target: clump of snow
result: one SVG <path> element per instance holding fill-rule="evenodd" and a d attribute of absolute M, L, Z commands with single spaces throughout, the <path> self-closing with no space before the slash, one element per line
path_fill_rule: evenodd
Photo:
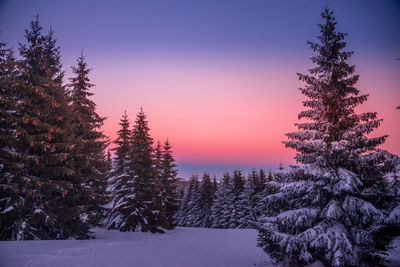
<path fill-rule="evenodd" d="M 81 221 L 83 222 L 87 222 L 88 220 L 88 214 L 84 213 L 79 215 Z"/>
<path fill-rule="evenodd" d="M 8 207 L 1 212 L 2 213 L 6 213 L 14 209 L 14 206 L 10 206 Z"/>
<path fill-rule="evenodd" d="M 390 224 L 400 224 L 400 206 L 397 207 L 392 211 L 387 219 L 387 222 Z"/>
<path fill-rule="evenodd" d="M 44 211 L 42 209 L 38 208 L 36 208 L 34 212 L 35 213 L 41 213 Z"/>

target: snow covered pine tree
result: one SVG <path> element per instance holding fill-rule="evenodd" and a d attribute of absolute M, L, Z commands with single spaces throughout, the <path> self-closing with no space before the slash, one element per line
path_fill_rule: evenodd
<path fill-rule="evenodd" d="M 193 175 L 190 179 L 189 181 L 189 185 L 182 201 L 180 209 L 177 214 L 176 217 L 177 224 L 180 226 L 189 226 L 187 227 L 193 226 L 195 222 L 195 218 L 194 213 L 196 206 L 200 196 L 200 183 L 198 178 L 197 175 Z"/>
<path fill-rule="evenodd" d="M 214 196 L 213 187 L 210 177 L 208 173 L 204 173 L 202 179 L 199 189 L 198 193 L 198 197 L 196 202 L 192 211 L 193 220 L 191 226 L 196 227 L 209 228 L 212 224 L 211 208 L 213 203 Z"/>
<path fill-rule="evenodd" d="M 121 199 L 114 210 L 121 213 L 123 219 L 120 224 L 119 229 L 122 231 L 133 231 L 137 229 L 142 231 L 159 232 L 164 232 L 161 228 L 161 217 L 159 201 L 160 195 L 157 184 L 157 173 L 154 164 L 153 149 L 152 145 L 153 141 L 149 133 L 148 121 L 145 114 L 141 108 L 137 116 L 131 137 L 131 148 L 129 152 L 129 162 L 127 170 L 127 178 L 122 186 L 120 194 Z"/>
<path fill-rule="evenodd" d="M 131 150 L 131 136 L 130 123 L 127 115 L 125 111 L 119 123 L 121 128 L 117 132 L 117 138 L 114 142 L 117 146 L 113 149 L 115 152 L 115 156 L 108 181 L 107 191 L 110 201 L 106 206 L 108 213 L 104 223 L 105 227 L 109 229 L 119 229 L 124 220 L 123 215 L 119 206 L 126 202 L 125 198 L 130 198 L 133 194 L 133 181 L 129 175 L 131 166 L 130 152 Z"/>
<path fill-rule="evenodd" d="M 0 230 L 0 240 L 14 240 L 19 238 L 18 233 L 22 232 L 24 217 L 24 208 L 26 191 L 24 182 L 22 178 L 22 167 L 20 155 L 17 149 L 17 145 L 15 135 L 17 124 L 17 120 L 21 119 L 21 115 L 17 108 L 18 95 L 18 91 L 21 87 L 21 82 L 19 78 L 19 71 L 17 67 L 17 62 L 11 49 L 5 49 L 6 44 L 0 42 Z"/>
<path fill-rule="evenodd" d="M 309 42 L 310 47 L 318 54 L 310 59 L 318 66 L 309 70 L 309 75 L 297 74 L 307 85 L 299 90 L 309 99 L 302 103 L 309 109 L 299 114 L 299 119 L 304 118 L 309 121 L 296 124 L 300 130 L 286 134 L 290 140 L 284 144 L 298 152 L 294 158 L 302 164 L 291 169 L 285 176 L 279 192 L 266 197 L 265 201 L 272 211 L 260 220 L 258 243 L 271 258 L 286 265 L 299 266 L 319 260 L 327 266 L 377 266 L 382 264 L 382 253 L 390 242 L 389 227 L 386 222 L 389 211 L 390 203 L 383 178 L 383 171 L 384 164 L 382 154 L 376 147 L 385 141 L 386 136 L 371 138 L 365 136 L 379 126 L 381 122 L 376 113 L 355 114 L 354 108 L 367 100 L 367 95 L 360 95 L 359 90 L 354 87 L 359 77 L 354 75 L 355 67 L 346 63 L 353 52 L 343 51 L 346 46 L 345 34 L 336 31 L 336 21 L 333 13 L 326 7 L 322 13 L 324 23 L 319 25 L 321 34 L 318 38 L 320 43 Z"/>
<path fill-rule="evenodd" d="M 213 222 L 211 227 L 216 228 L 229 228 L 229 224 L 231 213 L 231 201 L 233 198 L 232 181 L 231 177 L 229 173 L 224 173 L 222 180 L 218 185 L 216 190 L 215 197 L 212 208 L 211 207 Z"/>
<path fill-rule="evenodd" d="M 81 221 L 80 215 L 82 202 L 78 201 L 84 192 L 82 188 L 83 178 L 76 175 L 73 164 L 71 150 L 75 142 L 71 127 L 71 109 L 67 92 L 63 83 L 64 74 L 61 69 L 60 54 L 60 48 L 56 46 L 56 40 L 51 29 L 45 37 L 41 33 L 42 27 L 40 26 L 38 16 L 31 22 L 30 29 L 25 31 L 27 45 L 20 45 L 20 53 L 22 58 L 20 62 L 21 74 L 23 85 L 20 96 L 19 108 L 23 116 L 17 128 L 16 134 L 23 158 L 24 168 L 24 182 L 26 192 L 24 222 L 24 229 L 20 232 L 19 239 L 46 239 L 87 238 L 89 227 L 87 223 Z"/>
<path fill-rule="evenodd" d="M 248 176 L 248 178 L 246 182 L 244 191 L 241 193 L 239 203 L 240 217 L 240 221 L 239 228 L 254 228 L 254 224 L 257 220 L 261 212 L 260 207 L 260 203 L 262 199 L 266 185 L 265 173 L 260 171 L 263 176 L 260 177 L 258 172 L 253 168 L 251 172 Z"/>
<path fill-rule="evenodd" d="M 229 200 L 230 206 L 229 211 L 230 209 L 230 213 L 229 228 L 239 228 L 242 222 L 241 221 L 241 216 L 243 216 L 241 209 L 242 208 L 240 204 L 240 198 L 245 188 L 245 184 L 246 182 L 241 171 L 239 170 L 235 170 L 233 171 L 232 184 L 232 194 L 230 195 L 231 199 Z"/>
<path fill-rule="evenodd" d="M 90 225 L 98 226 L 103 214 L 103 207 L 106 202 L 105 191 L 107 183 L 107 164 L 104 151 L 108 145 L 107 137 L 100 130 L 104 123 L 105 118 L 98 115 L 96 111 L 96 104 L 88 98 L 94 94 L 89 91 L 94 85 L 90 83 L 88 75 L 91 69 L 88 67 L 82 52 L 77 61 L 77 66 L 72 68 L 73 73 L 77 76 L 70 78 L 70 95 L 73 109 L 71 122 L 74 128 L 75 145 L 72 151 L 75 171 L 75 174 L 81 176 L 85 181 L 87 192 L 84 202 L 86 208 L 82 212 L 82 219 L 86 220 L 86 216 Z"/>
<path fill-rule="evenodd" d="M 179 206 L 178 200 L 178 196 L 176 191 L 177 173 L 176 167 L 175 160 L 172 154 L 171 145 L 167 139 L 164 143 L 162 150 L 162 154 L 160 165 L 159 176 L 160 180 L 158 181 L 161 193 L 162 209 L 162 224 L 163 228 L 168 229 L 172 229 L 176 226 L 174 218 Z"/>

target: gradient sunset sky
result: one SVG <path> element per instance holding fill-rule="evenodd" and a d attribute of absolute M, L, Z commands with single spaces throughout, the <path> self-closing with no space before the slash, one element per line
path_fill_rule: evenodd
<path fill-rule="evenodd" d="M 320 14 L 327 0 L 239 1 L 232 0 L 174 1 L 8 1 L 0 0 L 0 40 L 18 48 L 18 42 L 24 42 L 23 32 L 35 14 L 39 14 L 42 25 L 47 32 L 51 24 L 62 50 L 62 59 L 67 78 L 72 76 L 70 66 L 74 65 L 82 49 L 89 65 L 93 68 L 90 77 L 95 86 L 93 90 L 100 115 L 108 117 L 104 127 L 104 132 L 114 140 L 120 119 L 125 109 L 132 122 L 142 106 L 150 122 L 151 134 L 155 140 L 170 139 L 182 178 L 204 171 L 219 175 L 225 170 L 240 168 L 246 172 L 253 166 L 274 170 L 281 161 L 284 165 L 293 164 L 294 150 L 284 148 L 285 133 L 295 130 L 294 124 L 297 120 L 297 114 L 303 109 L 301 101 L 305 99 L 297 89 L 303 85 L 298 79 L 296 73 L 304 73 L 313 66 L 309 58 L 314 54 L 305 41 L 315 41 L 319 31 L 317 24 L 321 22 Z M 349 62 L 356 65 L 356 73 L 361 75 L 358 87 L 362 93 L 370 93 L 369 100 L 357 111 L 376 111 L 385 122 L 372 135 L 389 134 L 387 141 L 381 148 L 400 155 L 400 110 L 395 109 L 400 103 L 400 59 L 400 26 L 400 1 L 360 0 L 356 1 L 330 0 L 328 5 L 335 11 L 339 30 L 348 33 L 348 48 L 356 52 Z"/>

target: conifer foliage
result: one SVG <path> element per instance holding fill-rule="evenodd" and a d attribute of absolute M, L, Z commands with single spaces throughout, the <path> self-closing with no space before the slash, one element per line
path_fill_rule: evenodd
<path fill-rule="evenodd" d="M 243 206 L 241 206 L 241 201 L 243 197 L 247 197 L 247 196 L 243 194 L 245 188 L 245 184 L 246 182 L 244 177 L 241 171 L 239 170 L 234 170 L 233 172 L 232 183 L 232 187 L 230 205 L 230 211 L 231 211 L 229 223 L 229 228 L 240 228 L 241 222 L 241 217 L 245 211 L 243 210 Z M 247 209 L 247 205 L 245 208 Z"/>
<path fill-rule="evenodd" d="M 18 91 L 21 87 L 21 83 L 19 79 L 19 71 L 17 66 L 17 62 L 11 49 L 7 49 L 5 43 L 0 43 L 0 227 L 1 231 L 0 236 L 0 240 L 17 239 L 24 226 L 23 223 L 23 209 L 25 204 L 24 193 L 24 182 L 22 178 L 22 166 L 20 163 L 20 155 L 17 149 L 17 143 L 15 138 L 15 134 L 17 127 L 17 122 L 21 117 L 17 107 L 18 95 Z"/>
<path fill-rule="evenodd" d="M 131 168 L 128 172 L 133 179 L 133 189 L 134 197 L 127 202 L 126 207 L 122 205 L 122 210 L 126 217 L 126 221 L 122 226 L 122 231 L 131 231 L 137 228 L 143 231 L 160 232 L 160 215 L 161 209 L 157 201 L 160 196 L 160 192 L 157 190 L 156 177 L 157 173 L 153 165 L 153 140 L 149 133 L 149 128 L 147 118 L 142 109 L 141 109 L 137 116 L 132 132 L 132 147 L 130 155 L 131 161 Z"/>
<path fill-rule="evenodd" d="M 142 108 L 137 116 L 132 130 L 131 131 L 128 118 L 125 112 L 120 124 L 121 128 L 118 132 L 118 137 L 116 141 L 117 146 L 115 149 L 116 155 L 111 173 L 108 189 L 111 195 L 111 201 L 108 207 L 110 211 L 105 224 L 108 228 L 120 229 L 122 231 L 133 231 L 137 230 L 155 232 L 163 232 L 163 229 L 172 229 L 175 227 L 174 218 L 178 208 L 176 188 L 176 177 L 177 173 L 171 149 L 171 146 L 167 139 L 163 147 L 158 141 L 157 147 L 153 148 L 153 140 L 149 133 L 149 128 L 147 118 Z"/>
<path fill-rule="evenodd" d="M 87 66 L 82 55 L 78 60 L 78 66 L 72 69 L 76 77 L 72 78 L 69 92 L 64 84 L 64 73 L 62 69 L 60 48 L 57 44 L 52 28 L 44 35 L 37 15 L 25 32 L 26 42 L 19 46 L 19 58 L 15 59 L 11 50 L 4 48 L 4 44 L 0 44 L 0 114 L 0 168 L 1 239 L 5 240 L 85 238 L 89 237 L 89 227 L 97 222 L 103 214 L 101 209 L 107 168 L 104 151 L 107 145 L 106 137 L 100 132 L 104 119 L 95 112 L 95 103 L 88 98 L 93 94 L 89 91 L 93 85 L 89 83 L 88 75 L 90 70 Z"/>
<path fill-rule="evenodd" d="M 183 197 L 181 203 L 179 210 L 176 215 L 175 219 L 177 224 L 180 226 L 192 226 L 194 220 L 193 219 L 193 213 L 195 205 L 198 199 L 199 191 L 199 181 L 197 176 L 193 175 L 190 179 L 189 181 L 189 185 L 187 187 Z"/>
<path fill-rule="evenodd" d="M 78 238 L 87 238 L 88 225 L 80 219 L 81 204 L 78 200 L 84 192 L 82 186 L 83 178 L 76 174 L 71 156 L 72 149 L 75 142 L 71 124 L 71 108 L 63 80 L 64 73 L 61 69 L 60 54 L 60 49 L 56 44 L 52 29 L 44 36 L 37 16 L 31 23 L 30 28 L 24 32 L 28 44 L 20 45 L 20 52 L 22 59 L 20 64 L 23 87 L 20 93 L 20 103 L 19 107 L 22 117 L 15 133 L 18 139 L 18 145 L 23 156 L 24 171 L 25 211 L 23 224 L 24 228 L 18 235 L 17 239 L 49 239 L 73 237 Z"/>
<path fill-rule="evenodd" d="M 246 182 L 244 191 L 241 194 L 239 202 L 240 210 L 240 218 L 239 222 L 240 228 L 254 228 L 256 222 L 260 215 L 262 211 L 262 207 L 261 203 L 265 192 L 266 184 L 265 174 L 263 170 L 260 170 L 260 174 L 253 168 Z"/>
<path fill-rule="evenodd" d="M 11 50 L 6 48 L 6 44 L 0 42 L 0 224 L 2 240 L 89 238 L 89 227 L 102 224 L 125 231 L 136 230 L 158 232 L 175 227 L 174 217 L 179 205 L 176 193 L 177 172 L 169 141 L 159 146 L 155 156 L 146 116 L 141 109 L 138 115 L 134 126 L 131 130 L 128 118 L 124 113 L 116 142 L 114 163 L 109 150 L 106 156 L 105 151 L 109 143 L 107 138 L 101 131 L 105 119 L 96 112 L 96 104 L 90 99 L 93 94 L 89 76 L 91 70 L 88 66 L 82 53 L 72 70 L 73 74 L 68 85 L 64 85 L 64 73 L 62 69 L 60 48 L 51 29 L 44 35 L 37 15 L 25 32 L 26 43 L 20 44 L 19 51 L 20 57 L 16 59 Z"/>
<path fill-rule="evenodd" d="M 130 161 L 129 155 L 131 147 L 131 135 L 130 124 L 126 110 L 121 119 L 119 124 L 121 128 L 117 133 L 117 138 L 115 142 L 116 148 L 114 149 L 116 157 L 114 159 L 113 173 L 118 175 L 123 173 L 127 173 L 128 168 Z"/>
<path fill-rule="evenodd" d="M 216 190 L 214 202 L 212 208 L 212 216 L 213 220 L 212 227 L 215 228 L 229 228 L 229 224 L 231 211 L 232 191 L 232 184 L 231 177 L 229 173 L 224 173 L 222 180 L 217 186 L 217 190 Z"/>
<path fill-rule="evenodd" d="M 176 223 L 180 226 L 215 228 L 254 228 L 264 206 L 260 204 L 264 195 L 269 193 L 264 171 L 260 169 L 260 175 L 254 169 L 247 180 L 240 170 L 235 170 L 232 175 L 225 173 L 221 181 L 217 183 L 215 178 L 213 183 L 208 174 L 205 172 L 200 183 L 196 175 L 191 178 L 183 198 L 178 212 L 176 216 Z"/>
<path fill-rule="evenodd" d="M 107 138 L 101 131 L 105 118 L 98 115 L 96 111 L 96 104 L 89 98 L 94 94 L 89 91 L 94 85 L 90 83 L 88 75 L 91 69 L 88 67 L 82 52 L 77 61 L 77 66 L 71 68 L 76 77 L 70 78 L 69 91 L 72 104 L 72 116 L 71 123 L 74 128 L 74 132 L 75 144 L 72 152 L 75 174 L 85 179 L 85 187 L 88 191 L 87 198 L 85 201 L 86 210 L 87 214 L 82 216 L 87 217 L 91 225 L 97 225 L 104 213 L 102 207 L 106 202 L 104 193 L 107 185 L 107 164 L 104 152 L 108 144 Z"/>
<path fill-rule="evenodd" d="M 214 197 L 213 186 L 210 177 L 208 173 L 204 173 L 200 186 L 198 190 L 195 204 L 193 208 L 193 220 L 191 225 L 197 227 L 209 228 L 212 224 L 212 217 L 211 208 L 213 203 Z"/>
<path fill-rule="evenodd" d="M 176 226 L 175 222 L 174 217 L 179 208 L 178 197 L 176 190 L 177 174 L 175 160 L 172 154 L 172 149 L 171 145 L 167 139 L 164 144 L 162 152 L 162 157 L 160 167 L 161 167 L 158 171 L 160 180 L 159 181 L 160 185 L 161 197 L 161 208 L 163 217 L 162 219 L 164 229 L 172 229 Z"/>
<path fill-rule="evenodd" d="M 285 174 L 278 193 L 267 196 L 265 201 L 268 212 L 260 221 L 258 244 L 277 262 L 298 266 L 319 260 L 328 266 L 344 266 L 377 265 L 381 263 L 381 252 L 388 244 L 386 219 L 388 212 L 387 190 L 382 180 L 384 164 L 382 153 L 375 148 L 385 141 L 386 136 L 372 138 L 367 136 L 372 131 L 379 126 L 381 122 L 376 113 L 371 112 L 356 114 L 353 109 L 367 100 L 367 95 L 363 95 L 354 87 L 358 80 L 354 66 L 349 65 L 348 60 L 353 53 L 345 51 L 345 34 L 336 31 L 336 21 L 333 13 L 326 7 L 322 14 L 323 24 L 319 25 L 321 33 L 318 37 L 319 43 L 309 42 L 310 47 L 318 54 L 311 58 L 316 67 L 310 69 L 308 75 L 297 74 L 307 85 L 299 90 L 308 98 L 302 103 L 308 109 L 299 113 L 299 119 L 306 118 L 306 122 L 296 124 L 298 131 L 286 134 L 290 140 L 283 143 L 298 152 L 294 158 L 301 164 Z"/>
<path fill-rule="evenodd" d="M 120 205 L 126 202 L 126 198 L 133 195 L 133 181 L 129 175 L 131 166 L 130 154 L 131 146 L 131 136 L 130 123 L 126 112 L 126 110 L 121 119 L 119 124 L 121 128 L 117 132 L 117 139 L 113 142 L 117 145 L 114 149 L 115 154 L 108 181 L 107 191 L 110 201 L 107 205 L 107 217 L 104 223 L 107 228 L 114 229 L 119 229 L 124 219 L 124 217 L 120 209 Z"/>

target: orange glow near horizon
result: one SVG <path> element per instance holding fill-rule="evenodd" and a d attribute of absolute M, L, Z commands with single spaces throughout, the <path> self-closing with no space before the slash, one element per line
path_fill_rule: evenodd
<path fill-rule="evenodd" d="M 298 122 L 297 115 L 303 108 L 301 102 L 304 98 L 297 89 L 303 85 L 297 78 L 296 72 L 305 72 L 310 63 L 305 60 L 294 65 L 279 64 L 275 61 L 267 64 L 257 60 L 246 60 L 232 59 L 228 61 L 186 60 L 174 58 L 174 61 L 162 60 L 136 60 L 133 64 L 127 63 L 122 69 L 120 60 L 118 71 L 113 72 L 113 60 L 103 64 L 96 63 L 91 77 L 96 86 L 94 99 L 98 105 L 98 110 L 100 114 L 108 117 L 103 131 L 114 141 L 122 114 L 126 109 L 132 124 L 141 105 L 147 115 L 152 137 L 156 140 L 164 141 L 168 137 L 173 147 L 174 155 L 178 163 L 233 164 L 277 165 L 281 162 L 288 164 L 294 163 L 293 158 L 295 151 L 285 148 L 281 141 L 286 140 L 285 133 L 295 130 L 294 123 Z M 358 110 L 363 111 L 376 111 L 385 122 L 373 135 L 391 135 L 383 147 L 393 153 L 400 154 L 400 129 L 396 125 L 400 117 L 400 111 L 395 109 L 400 99 L 397 89 L 400 81 L 393 71 L 381 69 L 368 69 L 373 64 L 357 67 L 360 78 L 358 86 L 362 93 L 370 93 L 369 100 Z"/>
<path fill-rule="evenodd" d="M 294 163 L 295 152 L 282 144 L 287 138 L 284 134 L 296 130 L 297 116 L 304 108 L 301 102 L 306 99 L 296 88 L 304 86 L 295 73 L 307 73 L 307 69 L 314 67 L 310 59 L 315 54 L 306 41 L 318 42 L 319 28 L 316 24 L 324 22 L 320 15 L 327 1 L 315 0 L 302 1 L 287 0 L 283 1 L 186 1 L 123 1 L 119 2 L 97 1 L 95 5 L 90 1 L 34 1 L 0 1 L 0 41 L 4 41 L 18 53 L 19 43 L 25 44 L 24 31 L 35 14 L 39 14 L 44 35 L 51 26 L 60 47 L 66 84 L 72 76 L 70 66 L 74 66 L 82 50 L 89 66 L 93 68 L 89 76 L 92 83 L 97 84 L 92 90 L 98 113 L 107 117 L 103 132 L 114 141 L 121 117 L 126 109 L 132 124 L 141 106 L 148 117 L 151 134 L 155 141 L 169 138 L 180 172 L 201 171 L 213 166 L 216 173 L 222 169 L 261 167 L 273 170 L 281 162 L 286 165 Z M 329 7 L 333 10 L 338 23 L 336 29 L 347 34 L 345 51 L 355 51 L 348 63 L 356 65 L 356 72 L 360 77 L 357 87 L 362 94 L 371 94 L 367 101 L 356 112 L 377 112 L 383 123 L 371 136 L 390 135 L 381 148 L 400 155 L 400 110 L 395 108 L 400 105 L 400 14 L 398 1 L 329 1 Z"/>

